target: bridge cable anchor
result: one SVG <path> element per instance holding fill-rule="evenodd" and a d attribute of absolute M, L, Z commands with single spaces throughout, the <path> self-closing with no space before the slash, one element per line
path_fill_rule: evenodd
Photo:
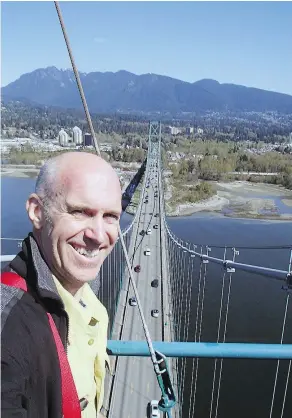
<path fill-rule="evenodd" d="M 286 284 L 282 286 L 282 290 L 286 290 L 287 292 L 292 293 L 292 271 L 291 271 L 287 274 L 286 279 Z"/>
<path fill-rule="evenodd" d="M 237 249 L 233 247 L 232 249 L 233 253 L 233 257 L 232 261 L 228 260 L 224 261 L 223 265 L 227 273 L 233 273 L 235 272 L 235 268 L 228 265 L 230 262 L 234 262 L 235 260 L 235 258 L 238 254 L 239 256 L 239 250 L 235 250 Z"/>
<path fill-rule="evenodd" d="M 209 252 L 211 252 L 211 248 L 207 245 L 206 246 L 206 255 L 201 254 L 201 259 L 203 264 L 208 264 L 209 262 L 209 260 L 204 258 L 207 256 L 207 257 L 209 256 Z"/>
<path fill-rule="evenodd" d="M 170 412 L 170 409 L 174 407 L 177 401 L 176 400 L 175 394 L 171 380 L 168 366 L 166 356 L 159 352 L 160 351 L 155 350 L 155 354 L 157 361 L 154 365 L 154 367 L 157 378 L 162 394 L 161 398 L 159 402 L 158 407 L 161 411 L 166 412 L 169 416 Z"/>
<path fill-rule="evenodd" d="M 195 251 L 197 249 L 197 245 L 194 245 L 193 243 L 193 250 Z M 191 257 L 194 258 L 196 257 L 196 254 L 191 254 Z"/>
<path fill-rule="evenodd" d="M 223 266 L 227 273 L 233 273 L 235 272 L 235 268 L 227 265 L 229 264 L 227 263 L 230 263 L 230 260 L 226 260 L 223 264 Z"/>

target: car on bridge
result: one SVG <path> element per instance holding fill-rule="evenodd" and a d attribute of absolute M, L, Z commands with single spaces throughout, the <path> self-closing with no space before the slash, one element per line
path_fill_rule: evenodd
<path fill-rule="evenodd" d="M 131 297 L 129 300 L 130 307 L 131 306 L 137 306 L 137 301 L 135 297 Z"/>
<path fill-rule="evenodd" d="M 145 235 L 145 231 L 143 230 L 141 230 L 140 233 L 141 236 L 144 236 Z"/>
<path fill-rule="evenodd" d="M 157 318 L 158 318 L 159 314 L 159 310 L 155 309 L 151 310 L 151 316 Z"/>
<path fill-rule="evenodd" d="M 158 288 L 157 287 L 159 286 L 159 282 L 158 279 L 154 279 L 153 281 L 152 279 L 151 286 L 152 287 Z"/>
<path fill-rule="evenodd" d="M 146 248 L 144 252 L 145 256 L 150 256 L 151 254 L 151 252 L 149 248 Z"/>
<path fill-rule="evenodd" d="M 135 272 L 139 273 L 141 270 L 141 266 L 140 265 L 136 265 L 134 269 Z"/>
<path fill-rule="evenodd" d="M 155 229 L 158 229 L 158 224 L 156 224 L 152 227 Z"/>
<path fill-rule="evenodd" d="M 147 232 L 145 233 L 148 235 L 150 235 L 152 232 L 151 228 L 148 228 Z"/>
<path fill-rule="evenodd" d="M 159 401 L 155 400 L 152 400 L 148 405 L 148 417 L 151 418 L 160 418 L 160 413 L 158 407 Z"/>

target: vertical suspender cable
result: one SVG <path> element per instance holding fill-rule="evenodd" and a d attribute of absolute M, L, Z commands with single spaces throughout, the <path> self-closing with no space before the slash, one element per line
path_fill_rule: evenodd
<path fill-rule="evenodd" d="M 288 386 L 290 375 L 291 369 L 291 365 L 292 361 L 290 359 L 289 361 L 286 382 L 285 386 L 284 395 L 282 406 L 281 414 L 280 418 L 283 418 L 284 411 L 286 402 L 286 398 L 287 394 Z M 290 252 L 290 259 L 288 269 L 291 273 L 292 261 L 292 249 Z M 287 304 L 289 301 L 290 296 L 288 292 L 287 300 Z"/>
<path fill-rule="evenodd" d="M 228 290 L 227 294 L 226 309 L 224 321 L 223 342 L 224 343 L 225 343 L 226 337 L 227 326 L 229 310 L 230 296 L 231 292 L 232 276 L 232 271 L 229 275 Z M 219 401 L 221 384 L 222 374 L 223 363 L 223 359 L 221 357 L 220 361 L 219 378 L 217 396 L 215 414 L 215 418 L 217 418 L 218 413 Z M 234 247 L 233 252 L 233 261 L 234 263 L 235 259 L 236 252 Z"/>
<path fill-rule="evenodd" d="M 189 418 L 193 418 L 194 416 L 195 405 L 196 391 L 197 384 L 198 362 L 198 358 L 194 359 L 193 358 L 192 373 L 191 394 L 191 396 L 192 406 L 189 411 Z M 198 326 L 198 321 L 200 309 L 200 302 L 202 275 L 203 261 L 202 263 L 202 259 L 200 263 L 199 277 L 198 286 L 197 307 L 196 313 L 195 332 L 195 342 L 197 342 Z M 196 363 L 195 378 L 195 382 L 193 386 L 194 372 L 194 367 Z"/>
<path fill-rule="evenodd" d="M 269 417 L 271 418 L 272 416 L 274 403 L 276 388 L 277 384 L 280 361 L 281 360 L 277 360 L 276 372 L 274 382 L 272 398 Z M 285 328 L 287 313 L 289 301 L 289 293 L 288 293 L 286 298 L 286 302 L 285 306 L 284 315 L 282 326 L 282 328 L 280 344 L 283 344 L 283 340 L 284 336 Z"/>
<path fill-rule="evenodd" d="M 192 286 L 193 278 L 192 280 L 193 266 L 193 260 L 191 256 L 191 253 L 188 252 L 189 259 L 188 268 L 188 277 L 186 295 L 186 301 L 184 322 L 185 322 L 183 341 L 189 342 L 188 341 L 189 328 L 190 310 L 190 304 L 192 293 Z M 187 360 L 185 357 L 183 360 L 183 373 L 182 380 L 183 386 L 182 390 L 183 398 L 183 403 L 184 401 L 184 393 L 186 374 L 186 370 Z M 191 245 L 192 244 L 189 244 L 189 250 Z"/>
<path fill-rule="evenodd" d="M 223 275 L 222 279 L 221 294 L 220 302 L 219 317 L 218 322 L 217 337 L 217 341 L 215 342 L 219 343 L 220 337 L 221 323 L 223 304 L 224 291 L 225 283 L 226 271 L 225 269 Z M 212 416 L 213 406 L 214 400 L 215 382 L 217 365 L 217 361 L 218 359 L 216 357 L 214 364 L 213 379 L 212 388 L 211 401 L 209 418 L 213 417 Z M 224 261 L 226 258 L 226 248 L 225 246 L 224 255 Z"/>
<path fill-rule="evenodd" d="M 272 398 L 269 417 L 271 418 L 272 416 L 274 404 L 275 395 L 278 377 L 279 368 L 280 362 L 280 360 L 277 360 L 277 363 L 275 376 L 273 390 Z M 289 302 L 289 300 L 290 296 L 288 291 L 287 294 L 286 301 L 283 320 L 282 327 L 280 344 L 283 344 L 285 329 L 287 313 Z M 289 269 L 288 269 L 290 272 L 291 268 L 292 256 L 292 252 L 291 250 L 290 256 Z M 286 384 L 284 395 L 284 399 L 286 400 L 287 381 Z M 289 377 L 291 365 L 292 364 L 289 364 L 288 373 L 289 371 L 288 377 Z M 281 416 L 282 418 L 283 414 L 284 408 L 282 407 Z M 291 359 L 290 362 L 291 363 Z"/>

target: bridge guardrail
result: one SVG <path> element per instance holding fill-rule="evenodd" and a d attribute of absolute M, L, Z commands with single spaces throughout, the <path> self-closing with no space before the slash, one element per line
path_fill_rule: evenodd
<path fill-rule="evenodd" d="M 202 261 L 210 262 L 218 264 L 228 271 L 231 269 L 236 269 L 256 274 L 262 275 L 266 277 L 271 277 L 278 280 L 285 281 L 288 289 L 292 289 L 292 271 L 286 270 L 275 269 L 266 267 L 247 264 L 235 262 L 235 261 L 226 259 L 222 259 L 209 256 L 210 247 L 206 246 L 205 245 L 207 254 L 204 254 L 191 249 L 182 243 L 170 230 L 164 216 L 164 220 L 166 227 L 166 229 L 170 237 L 176 244 L 179 247 L 183 250 L 189 252 L 192 256 L 201 258 Z M 239 253 L 235 248 L 234 248 L 233 251 Z M 291 258 L 292 256 L 292 246 L 291 248 Z M 194 248 L 197 248 L 197 245 L 194 245 Z"/>

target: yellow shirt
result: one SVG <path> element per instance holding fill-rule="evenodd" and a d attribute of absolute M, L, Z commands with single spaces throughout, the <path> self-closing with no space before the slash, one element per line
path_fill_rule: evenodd
<path fill-rule="evenodd" d="M 87 283 L 73 296 L 65 289 L 55 277 L 53 277 L 55 283 L 59 294 L 65 306 L 69 319 L 69 326 L 68 359 L 76 387 L 79 399 L 84 397 L 88 400 L 88 404 L 82 412 L 82 418 L 96 418 L 97 414 L 100 410 L 102 405 L 104 394 L 105 364 L 110 362 L 106 352 L 107 338 L 108 316 L 106 309 L 97 298 Z"/>

